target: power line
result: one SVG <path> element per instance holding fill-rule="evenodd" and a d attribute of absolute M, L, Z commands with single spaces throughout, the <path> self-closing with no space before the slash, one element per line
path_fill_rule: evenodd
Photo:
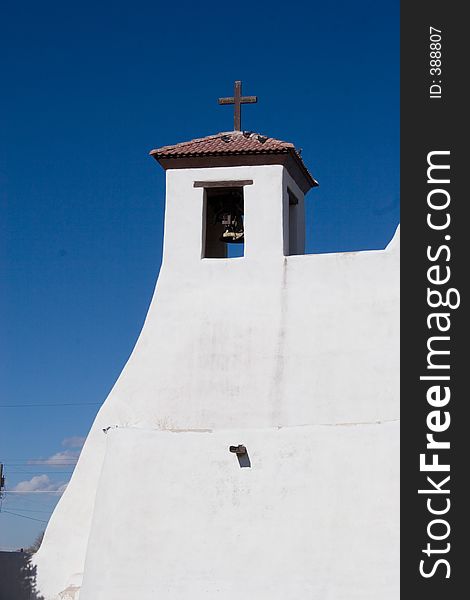
<path fill-rule="evenodd" d="M 51 510 L 47 510 L 29 509 L 21 507 L 14 506 L 10 508 L 12 508 L 16 511 L 25 512 L 42 513 L 49 514 L 49 515 L 53 513 L 52 512 Z"/>
<path fill-rule="evenodd" d="M 72 471 L 43 471 L 45 470 L 37 471 L 19 471 L 11 470 L 10 469 L 9 474 L 31 474 L 35 475 L 42 474 L 71 474 L 74 472 Z"/>
<path fill-rule="evenodd" d="M 37 475 L 46 474 L 42 472 L 44 471 L 39 467 L 44 466 L 50 466 L 50 464 L 46 463 L 40 463 L 37 465 L 38 469 L 37 471 L 31 472 L 31 474 Z M 72 468 L 74 468 L 75 467 L 77 463 L 68 463 L 64 464 L 56 465 L 59 467 L 64 467 L 68 466 Z M 11 465 L 7 463 L 4 463 L 5 466 L 17 466 L 15 467 L 22 466 L 37 466 L 35 465 Z M 47 473 L 51 474 L 58 473 L 64 473 L 61 471 L 47 471 Z M 17 472 L 16 475 L 21 474 L 20 472 Z M 67 473 L 73 473 L 73 471 L 69 472 L 64 472 Z M 10 474 L 13 471 L 9 471 Z"/>
<path fill-rule="evenodd" d="M 33 459 L 25 461 L 12 463 L 8 462 L 2 463 L 6 466 L 17 467 L 21 467 L 28 466 L 26 467 L 41 466 L 45 465 L 49 466 L 53 466 L 55 465 L 63 467 L 64 466 L 75 466 L 79 458 L 75 459 L 62 459 L 64 460 L 56 459 Z"/>
<path fill-rule="evenodd" d="M 90 403 L 59 403 L 33 404 L 35 403 L 27 404 L 0 404 L 0 408 L 12 408 L 33 407 L 48 407 L 71 406 L 86 406 L 99 405 L 103 403 L 99 402 L 92 402 Z"/>
<path fill-rule="evenodd" d="M 22 490 L 5 490 L 1 493 L 6 494 L 34 494 L 39 493 L 58 494 L 62 494 L 63 492 L 64 491 L 54 490 L 34 490 L 30 491 Z"/>
<path fill-rule="evenodd" d="M 44 523 L 48 523 L 48 521 L 46 520 L 38 519 L 34 517 L 26 516 L 28 515 L 23 515 L 10 511 L 2 509 L 1 513 L 5 513 L 8 514 L 27 519 Z"/>
<path fill-rule="evenodd" d="M 74 458 L 55 459 L 51 458 L 39 458 L 31 459 L 17 460 L 13 462 L 6 461 L 2 464 L 13 466 L 29 466 L 37 464 L 39 465 L 46 464 L 56 464 L 61 465 L 65 463 L 73 463 L 77 461 L 78 457 Z"/>
<path fill-rule="evenodd" d="M 42 457 L 12 457 L 9 455 L 2 460 L 7 461 L 22 462 L 37 461 L 50 460 Z M 55 461 L 67 461 L 76 460 L 76 456 L 70 455 L 68 456 L 59 457 L 52 459 Z"/>
<path fill-rule="evenodd" d="M 8 456 L 8 458 L 4 458 L 4 461 L 24 462 L 35 461 L 41 461 L 50 460 L 46 458 L 30 457 L 14 457 Z M 76 457 L 72 456 L 66 456 L 62 458 L 55 458 L 52 460 L 57 461 L 67 461 L 76 460 Z"/>

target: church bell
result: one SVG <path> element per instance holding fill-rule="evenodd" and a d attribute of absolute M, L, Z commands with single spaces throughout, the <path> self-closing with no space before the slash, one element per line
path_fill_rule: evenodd
<path fill-rule="evenodd" d="M 224 227 L 224 231 L 220 239 L 222 241 L 226 243 L 244 243 L 244 234 L 242 216 L 235 213 L 226 213 L 222 215 L 221 223 Z"/>
<path fill-rule="evenodd" d="M 225 243 L 244 243 L 243 203 L 243 198 L 241 194 L 238 190 L 234 190 L 229 194 L 225 193 L 217 198 L 218 202 L 218 206 L 215 212 L 215 222 L 223 225 L 223 232 L 219 239 Z"/>

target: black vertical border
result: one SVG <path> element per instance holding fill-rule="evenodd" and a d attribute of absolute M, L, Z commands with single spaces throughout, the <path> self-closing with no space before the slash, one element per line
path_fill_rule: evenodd
<path fill-rule="evenodd" d="M 464 17 L 465 4 L 451 1 L 418 1 L 401 3 L 401 231 L 402 243 L 401 268 L 401 599 L 455 599 L 467 596 L 467 581 L 470 577 L 470 555 L 466 509 L 470 504 L 470 446 L 469 415 L 470 395 L 466 382 L 466 375 L 470 370 L 470 346 L 467 305 L 468 280 L 470 276 L 470 217 L 467 208 L 470 204 L 467 180 L 470 176 L 468 126 L 470 106 L 465 90 L 468 86 L 470 25 Z M 440 410 L 450 410 L 451 426 L 439 439 L 451 441 L 450 450 L 440 452 L 440 462 L 450 461 L 450 511 L 441 517 L 447 519 L 451 528 L 450 536 L 441 542 L 430 540 L 426 528 L 433 517 L 426 507 L 427 495 L 418 495 L 418 489 L 427 488 L 426 476 L 433 473 L 420 473 L 418 456 L 426 450 L 427 416 L 431 408 L 426 400 L 426 390 L 430 384 L 419 380 L 420 375 L 426 374 L 428 337 L 432 334 L 426 323 L 427 315 L 432 312 L 427 303 L 427 270 L 431 264 L 426 255 L 428 245 L 435 249 L 447 243 L 451 251 L 450 261 L 438 260 L 443 267 L 450 266 L 451 274 L 450 286 L 458 289 L 462 298 L 459 309 L 449 310 L 451 321 L 449 349 L 450 371 L 438 374 L 450 374 L 451 399 L 447 407 Z M 451 194 L 450 214 L 451 223 L 447 231 L 433 231 L 427 225 L 427 195 L 431 188 L 427 181 L 427 154 L 437 150 L 450 150 L 450 185 L 444 186 Z M 430 75 L 430 26 L 442 30 L 442 75 L 435 78 Z M 423 578 L 419 571 L 420 560 L 426 559 L 427 571 L 439 557 L 450 562 L 450 578 L 445 578 L 447 569 L 441 564 L 431 578 Z M 449 541 L 450 552 L 442 554 L 434 554 L 429 559 L 422 551 L 429 541 L 435 548 L 443 548 Z M 429 98 L 429 89 L 433 79 L 442 81 L 442 99 Z M 439 482 L 446 474 L 436 472 L 435 479 Z M 446 234 L 451 236 L 451 240 L 443 240 Z"/>

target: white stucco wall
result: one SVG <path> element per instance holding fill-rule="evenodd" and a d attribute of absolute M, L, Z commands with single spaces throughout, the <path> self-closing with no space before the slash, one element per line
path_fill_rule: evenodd
<path fill-rule="evenodd" d="M 398 598 L 398 530 L 391 515 L 397 515 L 398 499 L 398 463 L 390 458 L 391 453 L 398 455 L 398 423 L 376 425 L 287 427 L 279 429 L 243 429 L 183 434 L 139 429 L 115 429 L 110 434 L 98 495 L 80 599 L 109 600 L 194 598 L 236 600 L 240 598 L 288 600 L 310 599 L 353 600 Z M 236 456 L 228 452 L 228 445 L 241 442 L 246 443 L 252 468 L 240 468 Z"/>
<path fill-rule="evenodd" d="M 168 171 L 164 257 L 157 287 L 141 335 L 128 362 L 95 421 L 71 481 L 52 517 L 41 549 L 36 556 L 40 590 L 50 600 L 85 571 L 80 600 L 177 598 L 271 598 L 392 599 L 398 598 L 398 408 L 399 251 L 398 234 L 384 251 L 284 257 L 287 186 L 299 191 L 283 167 L 276 165 Z M 201 259 L 203 189 L 192 187 L 195 180 L 253 179 L 254 185 L 245 187 L 245 257 L 234 259 Z M 253 467 L 241 469 L 227 445 L 246 443 Z M 117 425 L 105 435 L 101 429 Z"/>

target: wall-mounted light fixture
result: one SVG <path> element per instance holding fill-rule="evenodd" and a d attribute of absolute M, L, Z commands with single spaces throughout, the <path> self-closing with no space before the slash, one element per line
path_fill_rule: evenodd
<path fill-rule="evenodd" d="M 251 467 L 251 463 L 249 455 L 247 449 L 243 444 L 238 444 L 240 445 L 235 445 L 229 446 L 229 452 L 236 454 L 239 465 L 242 468 L 247 467 Z"/>
<path fill-rule="evenodd" d="M 246 454 L 247 452 L 247 450 L 245 446 L 241 444 L 236 446 L 231 446 L 229 447 L 229 451 L 238 455 Z"/>

